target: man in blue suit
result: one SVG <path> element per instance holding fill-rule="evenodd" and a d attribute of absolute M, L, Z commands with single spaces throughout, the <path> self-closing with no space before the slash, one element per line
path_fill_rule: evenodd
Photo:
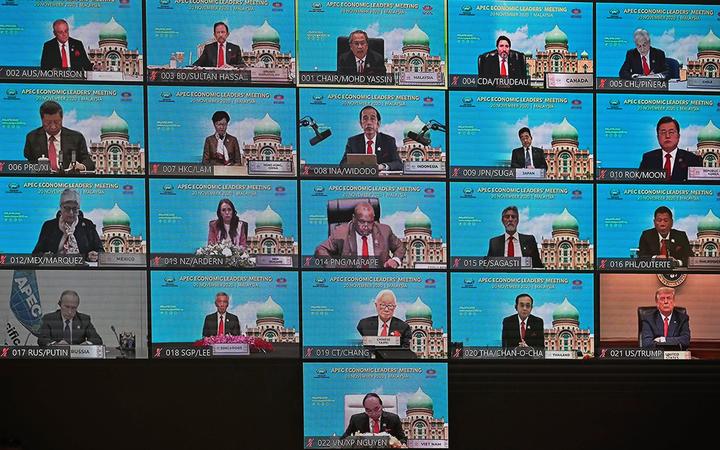
<path fill-rule="evenodd" d="M 689 347 L 691 337 L 689 323 L 689 316 L 685 313 L 675 310 L 675 289 L 668 287 L 660 287 L 655 294 L 655 298 L 657 310 L 646 316 L 642 319 L 641 330 L 641 340 L 643 348 L 651 348 L 667 346 L 679 346 L 681 350 L 685 350 Z"/>

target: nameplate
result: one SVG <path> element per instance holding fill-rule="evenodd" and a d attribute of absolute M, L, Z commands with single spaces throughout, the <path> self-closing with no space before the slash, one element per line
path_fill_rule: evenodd
<path fill-rule="evenodd" d="M 720 270 L 720 257 L 715 257 L 698 256 L 694 257 L 688 257 L 688 269 L 709 269 Z"/>
<path fill-rule="evenodd" d="M 363 345 L 368 346 L 383 347 L 396 346 L 400 346 L 400 336 L 363 336 Z"/>
<path fill-rule="evenodd" d="M 594 83 L 593 74 L 576 74 L 554 73 L 546 73 L 546 88 L 550 89 L 573 88 L 581 88 L 592 89 Z"/>
<path fill-rule="evenodd" d="M 406 72 L 401 74 L 399 82 L 400 85 L 414 85 L 418 86 L 429 85 L 435 86 L 444 84 L 442 73 L 438 72 Z"/>
<path fill-rule="evenodd" d="M 545 350 L 545 359 L 577 359 L 577 352 L 570 350 Z"/>
<path fill-rule="evenodd" d="M 545 169 L 537 168 L 517 168 L 515 175 L 516 179 L 545 179 Z"/>
<path fill-rule="evenodd" d="M 146 266 L 146 255 L 141 253 L 117 253 L 101 252 L 98 259 L 99 266 Z"/>
<path fill-rule="evenodd" d="M 70 359 L 105 359 L 105 345 L 71 345 L 70 348 Z"/>
<path fill-rule="evenodd" d="M 448 440 L 436 439 L 408 439 L 407 444 L 407 448 L 448 448 Z"/>
<path fill-rule="evenodd" d="M 616 77 L 597 77 L 596 88 L 600 90 L 610 91 L 615 90 L 638 90 L 661 91 L 668 91 L 668 80 L 657 78 L 646 78 L 624 79 Z"/>
<path fill-rule="evenodd" d="M 254 83 L 289 84 L 293 84 L 294 73 L 290 73 L 287 68 L 276 68 L 254 67 L 250 68 L 251 79 Z"/>
<path fill-rule="evenodd" d="M 687 77 L 687 88 L 701 88 L 716 89 L 720 89 L 720 78 L 693 77 Z"/>
<path fill-rule="evenodd" d="M 252 82 L 251 73 L 249 69 L 198 68 L 193 67 L 177 69 L 161 67 L 148 67 L 148 82 L 191 82 L 225 84 L 248 83 Z"/>
<path fill-rule="evenodd" d="M 256 255 L 255 258 L 257 267 L 294 267 L 293 255 Z"/>
<path fill-rule="evenodd" d="M 171 176 L 214 176 L 215 166 L 211 165 L 205 165 L 197 163 L 151 163 L 149 169 L 149 175 L 156 176 L 160 176 L 164 175 Z"/>
<path fill-rule="evenodd" d="M 691 360 L 691 351 L 663 351 L 663 359 L 668 360 Z"/>
<path fill-rule="evenodd" d="M 50 166 L 47 159 L 44 161 L 39 161 L 34 163 L 24 160 L 8 160 L 0 161 L 0 174 L 50 174 Z"/>
<path fill-rule="evenodd" d="M 720 179 L 720 167 L 688 167 L 688 180 L 698 181 L 711 180 L 715 181 Z"/>
<path fill-rule="evenodd" d="M 429 161 L 425 162 L 421 161 L 406 161 L 403 166 L 403 174 L 407 175 L 434 174 L 439 174 L 444 175 L 445 171 L 445 163 L 441 161 Z"/>
<path fill-rule="evenodd" d="M 266 161 L 252 160 L 248 162 L 248 171 L 249 175 L 263 175 L 286 174 L 290 175 L 294 174 L 293 161 Z"/>
<path fill-rule="evenodd" d="M 233 344 L 214 344 L 211 346 L 213 350 L 213 356 L 246 356 L 250 354 L 249 344 L 245 343 L 235 343 Z"/>
<path fill-rule="evenodd" d="M 109 72 L 93 71 L 85 72 L 88 81 L 123 81 L 125 78 L 123 72 Z M 138 77 L 132 77 L 135 78 L 140 78 Z"/>

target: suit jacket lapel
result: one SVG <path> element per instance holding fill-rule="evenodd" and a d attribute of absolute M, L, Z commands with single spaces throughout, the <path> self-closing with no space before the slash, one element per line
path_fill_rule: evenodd
<path fill-rule="evenodd" d="M 348 249 L 347 253 L 351 256 L 357 256 L 356 232 L 351 222 L 349 228 L 348 234 L 346 242 Z"/>

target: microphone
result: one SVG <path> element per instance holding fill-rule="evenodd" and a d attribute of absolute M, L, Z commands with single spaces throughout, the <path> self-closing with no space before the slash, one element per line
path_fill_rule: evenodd
<path fill-rule="evenodd" d="M 313 129 L 315 136 L 310 139 L 309 143 L 313 146 L 326 139 L 332 134 L 331 130 L 327 129 L 320 132 L 317 124 L 313 118 L 309 116 L 304 116 L 298 123 L 298 127 L 304 127 L 309 126 Z"/>
<path fill-rule="evenodd" d="M 419 133 L 414 132 L 412 131 L 408 132 L 408 137 L 413 140 L 423 145 L 430 145 L 430 141 L 424 136 L 430 129 L 439 131 L 446 132 L 447 130 L 446 126 L 440 123 L 435 120 L 430 120 L 424 125 Z"/>
<path fill-rule="evenodd" d="M 111 325 L 111 327 L 110 327 L 114 334 L 118 343 L 118 348 L 121 348 L 122 346 L 118 335 L 114 326 L 115 325 Z"/>

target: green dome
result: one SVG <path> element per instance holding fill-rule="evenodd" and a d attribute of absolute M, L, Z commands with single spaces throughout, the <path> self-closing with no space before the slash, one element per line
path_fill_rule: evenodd
<path fill-rule="evenodd" d="M 431 221 L 429 217 L 420 210 L 419 206 L 416 206 L 416 210 L 412 214 L 406 218 L 405 223 L 405 228 L 418 228 L 431 229 Z"/>
<path fill-rule="evenodd" d="M 408 46 L 412 45 L 429 47 L 430 41 L 429 36 L 423 31 L 415 24 L 413 28 L 404 35 L 403 40 L 403 46 Z"/>
<path fill-rule="evenodd" d="M 423 319 L 432 320 L 432 311 L 428 305 L 427 305 L 418 297 L 414 303 L 407 309 L 406 314 L 406 320 L 415 319 Z"/>
<path fill-rule="evenodd" d="M 412 131 L 418 134 L 420 133 L 425 124 L 420 118 L 416 115 L 412 122 L 410 123 L 404 128 L 403 133 L 404 137 L 408 138 L 408 132 Z M 430 140 L 430 133 L 428 130 L 423 136 L 429 140 Z"/>
<path fill-rule="evenodd" d="M 698 52 L 713 51 L 720 51 L 720 39 L 715 35 L 711 29 L 705 37 L 699 41 L 698 46 Z"/>
<path fill-rule="evenodd" d="M 255 226 L 256 228 L 265 227 L 272 227 L 283 228 L 283 222 L 281 216 L 278 214 L 268 205 L 266 209 L 256 217 Z"/>
<path fill-rule="evenodd" d="M 127 122 L 123 119 L 114 111 L 113 112 L 110 117 L 107 118 L 101 125 L 101 134 L 112 133 L 117 133 L 121 134 L 128 135 L 129 131 L 129 127 Z"/>
<path fill-rule="evenodd" d="M 564 230 L 571 229 L 569 230 L 579 231 L 579 224 L 576 218 L 570 214 L 566 207 L 561 214 L 553 221 L 552 226 L 553 231 L 560 230 Z"/>
<path fill-rule="evenodd" d="M 254 136 L 265 135 L 274 135 L 280 137 L 281 135 L 281 129 L 279 124 L 270 117 L 268 113 L 266 113 L 262 120 L 257 123 L 254 129 Z"/>
<path fill-rule="evenodd" d="M 702 129 L 700 131 L 697 138 L 698 143 L 703 142 L 712 141 L 716 142 L 720 142 L 720 129 L 714 125 L 711 119 L 706 126 Z"/>
<path fill-rule="evenodd" d="M 116 202 L 113 207 L 108 214 L 104 216 L 103 221 L 103 227 L 110 226 L 123 226 L 130 227 L 130 217 L 119 207 Z"/>
<path fill-rule="evenodd" d="M 273 43 L 279 45 L 280 41 L 280 36 L 278 32 L 272 27 L 268 23 L 266 19 L 263 24 L 253 33 L 252 38 L 252 44 L 261 43 Z"/>
<path fill-rule="evenodd" d="M 568 320 L 579 321 L 579 311 L 565 298 L 561 305 L 558 306 L 553 312 L 553 321 L 562 320 Z"/>
<path fill-rule="evenodd" d="M 524 54 L 526 58 L 532 58 L 533 54 L 532 55 L 532 50 L 527 50 Z"/>
<path fill-rule="evenodd" d="M 714 214 L 712 210 L 709 210 L 708 214 L 699 221 L 697 226 L 698 232 L 709 231 L 720 231 L 720 219 Z"/>
<path fill-rule="evenodd" d="M 589 54 L 585 51 L 584 50 L 581 54 L 581 59 L 587 59 L 589 56 Z"/>
<path fill-rule="evenodd" d="M 556 25 L 551 31 L 546 34 L 545 39 L 545 44 L 561 44 L 567 46 L 568 42 L 568 36 Z"/>
<path fill-rule="evenodd" d="M 417 408 L 433 410 L 434 408 L 433 401 L 428 395 L 423 392 L 420 387 L 416 392 L 408 398 L 407 403 L 407 409 L 415 409 Z"/>
<path fill-rule="evenodd" d="M 267 301 L 261 305 L 256 314 L 258 320 L 267 318 L 284 319 L 284 312 L 281 306 L 276 303 L 272 298 L 273 297 L 268 297 Z"/>
<path fill-rule="evenodd" d="M 557 126 L 552 129 L 552 140 L 570 140 L 577 141 L 579 136 L 577 129 L 568 122 L 565 117 L 562 122 Z"/>
<path fill-rule="evenodd" d="M 113 16 L 110 21 L 106 24 L 101 27 L 99 34 L 99 39 L 100 41 L 112 39 L 113 40 L 119 40 L 127 42 L 127 33 L 125 29 L 115 21 Z"/>

